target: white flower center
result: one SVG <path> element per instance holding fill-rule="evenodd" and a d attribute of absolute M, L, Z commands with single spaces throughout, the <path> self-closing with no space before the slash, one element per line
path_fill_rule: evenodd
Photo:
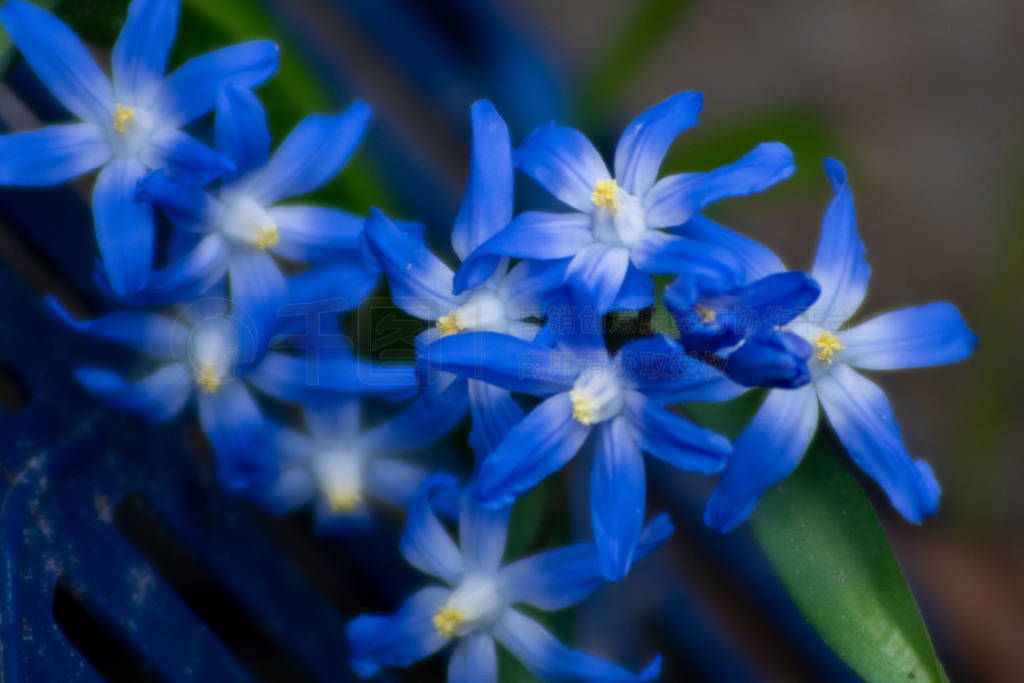
<path fill-rule="evenodd" d="M 124 158 L 140 158 L 148 144 L 157 127 L 156 120 L 151 111 L 145 108 L 118 103 L 112 115 L 111 126 L 109 132 L 110 143 L 115 155 Z"/>
<path fill-rule="evenodd" d="M 312 468 L 322 493 L 331 511 L 338 513 L 353 512 L 363 499 L 362 491 L 364 458 L 359 452 L 342 448 L 317 454 L 313 459 Z"/>
<path fill-rule="evenodd" d="M 272 247 L 278 242 L 279 236 L 278 226 L 263 206 L 250 197 L 249 196 L 225 197 L 222 201 L 221 212 L 217 220 L 217 226 L 222 233 L 234 242 L 262 252 Z"/>
<path fill-rule="evenodd" d="M 810 322 L 801 316 L 784 328 L 801 337 L 810 344 L 814 352 L 808 364 L 813 376 L 827 370 L 833 363 L 836 354 L 845 349 L 837 333 Z"/>
<path fill-rule="evenodd" d="M 592 216 L 592 229 L 596 240 L 611 246 L 631 246 L 641 239 L 647 230 L 645 212 L 640 199 L 620 188 L 614 180 L 602 180 L 595 185 L 591 199 L 595 207 Z"/>
<path fill-rule="evenodd" d="M 492 576 L 480 574 L 469 574 L 463 578 L 444 605 L 433 616 L 433 624 L 439 635 L 444 637 L 463 636 L 471 632 L 490 629 L 499 621 L 507 606 L 506 599 L 497 582 Z"/>
<path fill-rule="evenodd" d="M 491 290 L 481 287 L 471 293 L 467 301 L 462 305 L 437 319 L 436 324 L 443 336 L 466 331 L 476 331 L 507 332 L 509 324 L 505 302 Z"/>
<path fill-rule="evenodd" d="M 206 393 L 215 393 L 228 380 L 233 376 L 235 366 L 239 359 L 239 342 L 235 326 L 226 317 L 211 317 L 203 320 L 196 324 L 192 330 L 188 342 L 188 358 L 191 372 L 196 383 Z"/>
<path fill-rule="evenodd" d="M 615 367 L 609 364 L 585 368 L 576 380 L 570 393 L 570 398 L 573 410 L 572 417 L 583 424 L 589 425 L 605 421 L 621 413 L 624 406 L 624 394 L 622 384 Z"/>

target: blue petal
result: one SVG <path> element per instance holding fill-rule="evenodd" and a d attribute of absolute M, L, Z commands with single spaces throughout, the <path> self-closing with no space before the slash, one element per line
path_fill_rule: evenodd
<path fill-rule="evenodd" d="M 220 87 L 230 85 L 252 88 L 266 81 L 277 69 L 279 58 L 279 48 L 271 41 L 254 41 L 228 47 L 191 59 L 173 72 L 166 80 L 157 106 L 167 124 L 183 125 L 213 110 Z"/>
<path fill-rule="evenodd" d="M 636 118 L 626 129 L 619 141 L 615 155 L 615 177 L 622 188 L 634 196 L 643 197 L 654 184 L 663 159 L 675 138 L 683 131 L 696 125 L 703 103 L 703 95 L 698 92 L 680 92 L 649 109 Z"/>
<path fill-rule="evenodd" d="M 148 146 L 143 153 L 142 161 L 151 169 L 165 169 L 174 178 L 199 186 L 204 186 L 226 173 L 234 170 L 234 165 L 230 160 L 188 135 L 172 127 L 166 127 L 154 133 L 150 138 Z"/>
<path fill-rule="evenodd" d="M 275 254 L 298 261 L 316 261 L 356 255 L 360 249 L 365 220 L 339 210 L 312 206 L 280 206 L 270 209 L 269 214 L 278 228 L 279 240 L 271 249 Z"/>
<path fill-rule="evenodd" d="M 811 375 L 807 365 L 812 353 L 812 348 L 803 338 L 795 334 L 786 332 L 754 334 L 727 356 L 724 370 L 732 380 L 745 386 L 773 387 L 791 389 L 805 385 L 810 381 Z"/>
<path fill-rule="evenodd" d="M 452 245 L 459 258 L 464 260 L 471 252 L 507 225 L 512 218 L 513 202 L 513 172 L 510 137 L 507 126 L 492 104 L 486 100 L 478 100 L 471 108 L 473 143 L 467 187 L 452 233 Z"/>
<path fill-rule="evenodd" d="M 617 299 L 630 265 L 630 253 L 625 247 L 612 247 L 596 242 L 586 247 L 573 258 L 566 269 L 566 278 L 570 284 L 574 297 L 579 304 L 593 306 L 598 314 L 606 313 Z"/>
<path fill-rule="evenodd" d="M 510 224 L 479 247 L 466 259 L 456 274 L 454 282 L 456 294 L 477 286 L 489 277 L 503 257 L 549 260 L 571 258 L 587 246 L 594 243 L 590 217 L 586 214 L 568 213 L 525 212 L 515 217 Z"/>
<path fill-rule="evenodd" d="M 36 131 L 0 136 L 0 185 L 31 186 L 45 186 L 59 184 L 106 164 L 112 155 L 105 132 L 100 127 L 90 123 L 51 126 Z"/>
<path fill-rule="evenodd" d="M 671 228 L 673 234 L 719 246 L 731 252 L 740 263 L 746 274 L 746 283 L 786 270 L 780 259 L 770 250 L 754 240 L 728 229 L 701 215 L 695 215 L 683 225 Z"/>
<path fill-rule="evenodd" d="M 296 466 L 283 469 L 275 480 L 265 488 L 255 487 L 249 494 L 254 500 L 272 514 L 277 515 L 283 515 L 305 505 L 314 500 L 317 494 L 317 482 L 315 476 L 307 467 Z"/>
<path fill-rule="evenodd" d="M 232 315 L 248 332 L 239 336 L 244 342 L 253 341 L 254 347 L 242 350 L 242 358 L 256 358 L 269 344 L 281 321 L 281 310 L 288 299 L 288 285 L 278 266 L 270 255 L 265 252 L 235 254 L 230 260 L 228 270 L 232 303 Z"/>
<path fill-rule="evenodd" d="M 262 166 L 267 163 L 270 153 L 271 138 L 266 116 L 266 111 L 251 90 L 230 84 L 220 89 L 217 96 L 217 106 L 215 122 L 216 149 L 234 163 L 236 172 L 228 178 L 228 182 L 251 170 Z"/>
<path fill-rule="evenodd" d="M 454 648 L 449 661 L 447 683 L 498 683 L 498 664 L 494 638 L 487 632 L 476 632 L 463 637 Z"/>
<path fill-rule="evenodd" d="M 408 507 L 418 489 L 427 477 L 427 472 L 415 466 L 387 458 L 374 456 L 366 466 L 366 478 L 364 486 L 369 494 L 378 499 L 396 506 Z"/>
<path fill-rule="evenodd" d="M 120 376 L 108 370 L 93 368 L 83 368 L 75 371 L 75 377 L 86 389 L 106 403 L 116 408 L 137 413 L 150 422 L 163 422 L 176 415 L 192 395 L 193 385 L 189 374 L 181 363 L 172 363 L 161 368 L 149 376 L 135 383 L 128 383 Z"/>
<path fill-rule="evenodd" d="M 729 400 L 743 393 L 745 389 L 729 380 L 713 366 L 690 356 L 678 345 L 664 335 L 656 335 L 628 342 L 619 352 L 618 362 L 638 391 L 661 405 L 691 401 L 709 401 L 716 402 Z"/>
<path fill-rule="evenodd" d="M 580 372 L 574 354 L 545 347 L 508 335 L 491 332 L 465 332 L 444 337 L 429 345 L 419 353 L 417 363 L 466 377 L 483 381 L 517 393 L 527 393 L 541 396 L 568 390 Z"/>
<path fill-rule="evenodd" d="M 760 496 L 787 477 L 799 464 L 817 428 L 818 416 L 817 399 L 812 385 L 793 390 L 775 389 L 770 392 L 754 418 L 741 435 L 733 442 L 733 453 L 718 485 L 711 495 L 705 510 L 705 523 L 719 531 L 728 531 L 747 519 L 753 511 Z"/>
<path fill-rule="evenodd" d="M 627 273 L 619 292 L 611 307 L 611 311 L 637 311 L 654 305 L 654 281 L 650 276 L 640 271 L 634 267 L 627 269 Z"/>
<path fill-rule="evenodd" d="M 534 179 L 556 197 L 577 210 L 588 213 L 593 211 L 594 207 L 591 198 L 595 184 L 600 180 L 611 179 L 607 168 L 599 153 L 585 135 L 575 129 L 556 125 L 552 122 L 538 127 L 527 137 L 515 151 L 514 160 L 516 167 Z"/>
<path fill-rule="evenodd" d="M 826 323 L 831 330 L 837 328 L 858 309 L 865 296 L 871 269 L 864 258 L 865 248 L 858 234 L 852 194 L 844 167 L 837 161 L 830 159 L 826 161 L 826 170 L 835 191 L 835 196 L 828 208 L 822 224 L 822 232 L 811 276 L 821 284 L 822 293 L 810 317 L 811 321 Z"/>
<path fill-rule="evenodd" d="M 894 506 L 908 521 L 919 523 L 936 512 L 940 488 L 929 466 L 925 462 L 912 460 L 904 445 L 891 407 L 885 395 L 879 387 L 844 364 L 839 364 L 816 381 L 818 396 L 829 421 L 840 440 L 856 464 L 881 486 Z"/>
<path fill-rule="evenodd" d="M 511 428 L 521 420 L 524 414 L 522 409 L 507 390 L 484 382 L 468 380 L 469 407 L 472 417 L 472 425 L 468 440 L 479 463 L 502 442 Z"/>
<path fill-rule="evenodd" d="M 430 499 L 433 494 L 441 489 L 455 487 L 455 479 L 444 475 L 434 475 L 422 484 L 410 505 L 405 529 L 400 540 L 400 551 L 408 562 L 422 571 L 453 585 L 457 583 L 467 569 L 466 563 L 458 547 L 437 518 L 431 508 Z"/>
<path fill-rule="evenodd" d="M 189 329 L 178 321 L 158 314 L 129 311 L 117 311 L 93 320 L 80 322 L 71 317 L 54 296 L 50 295 L 44 298 L 44 306 L 53 317 L 63 324 L 79 333 L 92 337 L 124 345 L 155 357 L 169 360 L 181 357 L 186 347 Z"/>
<path fill-rule="evenodd" d="M 450 590 L 435 586 L 431 586 L 420 590 L 411 596 L 394 615 L 386 616 L 360 616 L 348 624 L 347 632 L 352 668 L 362 677 L 371 677 L 383 666 L 407 667 L 437 651 L 447 643 L 448 639 L 441 636 L 433 624 L 433 617 L 451 594 Z"/>
<path fill-rule="evenodd" d="M 459 544 L 468 571 L 494 572 L 500 566 L 505 548 L 511 506 L 493 509 L 482 506 L 470 495 L 464 494 L 461 502 L 459 522 Z"/>
<path fill-rule="evenodd" d="M 563 609 L 581 601 L 604 583 L 600 568 L 597 547 L 594 543 L 581 543 L 534 555 L 502 567 L 499 577 L 509 603 L 525 603 L 543 610 Z M 668 516 L 662 513 L 654 518 L 642 532 L 634 554 L 634 560 L 641 559 L 662 545 L 673 532 L 674 528 Z"/>
<path fill-rule="evenodd" d="M 108 164 L 99 175 L 93 193 L 93 210 L 96 236 L 108 281 L 117 295 L 128 295 L 140 291 L 148 280 L 152 264 L 154 245 L 154 219 L 151 206 L 135 201 L 135 192 L 138 182 L 146 173 L 145 167 L 138 161 L 123 159 Z"/>
<path fill-rule="evenodd" d="M 258 365 L 248 371 L 247 379 L 261 390 L 282 400 L 303 403 L 313 403 L 336 400 L 340 397 L 365 396 L 377 396 L 386 400 L 399 401 L 409 398 L 420 389 L 415 370 L 411 365 L 374 365 L 337 353 L 328 353 L 329 349 L 311 349 L 303 356 L 291 356 L 276 352 L 267 353 Z"/>
<path fill-rule="evenodd" d="M 668 176 L 657 182 L 645 198 L 647 225 L 653 228 L 669 227 L 684 224 L 709 205 L 726 198 L 742 196 L 760 192 L 789 177 L 795 170 L 792 152 L 782 143 L 761 143 L 739 160 L 709 172 L 680 174 Z"/>
<path fill-rule="evenodd" d="M 452 271 L 432 253 L 421 240 L 401 230 L 379 210 L 373 209 L 366 225 L 366 236 L 388 279 L 392 298 L 396 305 L 414 317 L 426 320 L 434 320 L 456 308 L 459 302 L 452 293 Z"/>
<path fill-rule="evenodd" d="M 60 102 L 80 119 L 112 128 L 115 105 L 110 81 L 96 64 L 86 47 L 68 26 L 52 15 L 22 0 L 8 0 L 0 10 L 0 21 L 35 73 Z"/>
<path fill-rule="evenodd" d="M 267 423 L 253 397 L 242 382 L 232 378 L 212 394 L 200 392 L 198 396 L 199 419 L 215 453 L 219 479 L 229 491 L 244 491 L 253 487 L 265 486 L 277 476 L 276 462 L 270 450 Z"/>
<path fill-rule="evenodd" d="M 441 395 L 430 400 L 421 396 L 395 416 L 376 426 L 363 435 L 361 441 L 366 448 L 375 452 L 389 453 L 420 448 L 442 437 L 456 427 L 464 418 L 468 409 L 466 393 L 463 383 L 452 383 Z"/>
<path fill-rule="evenodd" d="M 642 529 L 646 502 L 646 487 L 644 465 L 637 432 L 625 417 L 620 416 L 597 427 L 596 454 L 590 478 L 590 504 L 591 518 L 603 577 L 610 581 L 619 581 L 628 573 Z"/>
<path fill-rule="evenodd" d="M 334 443 L 343 441 L 350 442 L 358 436 L 362 425 L 360 400 L 350 397 L 328 405 L 309 406 L 304 409 L 303 414 L 310 434 L 317 443 L 326 444 Z"/>
<path fill-rule="evenodd" d="M 530 489 L 550 474 L 558 470 L 577 453 L 592 430 L 572 417 L 572 406 L 568 393 L 560 393 L 546 400 L 534 409 L 513 429 L 499 447 L 486 458 L 478 470 L 473 495 L 486 504 L 497 506 L 506 505 L 519 495 Z"/>
<path fill-rule="evenodd" d="M 544 315 L 545 306 L 552 291 L 563 285 L 566 261 L 551 262 L 539 261 L 521 261 L 511 268 L 504 277 L 498 280 L 496 288 L 510 313 L 509 317 L 521 320 L 531 317 L 540 317 Z"/>
<path fill-rule="evenodd" d="M 640 432 L 643 450 L 681 470 L 712 474 L 722 470 L 733 448 L 727 438 L 712 431 L 698 426 L 685 418 L 633 392 L 627 399 L 627 416 L 633 427 Z"/>
<path fill-rule="evenodd" d="M 97 273 L 99 287 L 109 296 L 119 298 L 132 306 L 153 306 L 173 304 L 192 299 L 207 292 L 222 280 L 227 271 L 230 251 L 223 238 L 218 233 L 206 237 L 191 251 L 173 263 L 164 268 L 153 272 L 146 287 L 136 294 L 126 297 L 117 297 L 110 287 L 102 273 Z"/>
<path fill-rule="evenodd" d="M 843 332 L 842 341 L 846 348 L 841 353 L 841 360 L 849 365 L 872 370 L 885 370 L 942 365 L 959 361 L 969 357 L 977 345 L 977 337 L 970 331 L 957 308 L 950 303 L 935 303 L 892 312 L 879 316 Z"/>
<path fill-rule="evenodd" d="M 144 106 L 151 104 L 162 82 L 176 32 L 181 0 L 135 0 L 129 5 L 126 21 L 113 50 L 112 65 L 114 86 L 119 101 L 129 105 Z"/>
<path fill-rule="evenodd" d="M 202 225 L 213 220 L 217 202 L 202 188 L 173 179 L 161 169 L 144 176 L 136 186 L 136 200 L 147 202 L 160 208 L 172 222 L 179 226 L 193 230 L 198 230 L 206 226 Z"/>
<path fill-rule="evenodd" d="M 660 655 L 641 673 L 633 674 L 618 665 L 588 654 L 568 648 L 560 643 L 537 622 L 513 609 L 508 609 L 494 631 L 495 638 L 529 669 L 535 675 L 545 680 L 586 683 L 621 683 L 629 681 L 653 681 L 660 675 L 661 661 Z"/>
<path fill-rule="evenodd" d="M 275 152 L 267 165 L 243 181 L 264 204 L 271 205 L 283 199 L 305 194 L 317 189 L 334 177 L 352 154 L 362 138 L 371 114 L 370 106 L 358 101 L 344 112 L 333 116 L 313 115 L 300 122 Z"/>
<path fill-rule="evenodd" d="M 656 231 L 649 231 L 642 240 L 630 248 L 630 257 L 633 264 L 642 271 L 649 274 L 680 274 L 696 282 L 701 290 L 724 291 L 744 282 L 745 274 L 742 265 L 732 252 L 712 244 L 681 238 Z"/>
<path fill-rule="evenodd" d="M 301 274 L 288 277 L 288 303 L 281 311 L 279 334 L 305 335 L 321 343 L 330 341 L 332 335 L 338 344 L 346 343 L 339 326 L 338 314 L 354 309 L 375 289 L 379 278 L 379 271 L 367 269 L 361 262 L 350 260 L 341 260 L 327 265 L 318 266 Z"/>

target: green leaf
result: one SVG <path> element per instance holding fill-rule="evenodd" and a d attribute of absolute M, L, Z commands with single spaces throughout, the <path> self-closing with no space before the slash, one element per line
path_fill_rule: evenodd
<path fill-rule="evenodd" d="M 846 461 L 827 435 L 819 434 L 796 472 L 762 498 L 751 521 L 754 533 L 793 599 L 826 643 L 866 681 L 947 681 L 924 622 L 874 509 Z"/>

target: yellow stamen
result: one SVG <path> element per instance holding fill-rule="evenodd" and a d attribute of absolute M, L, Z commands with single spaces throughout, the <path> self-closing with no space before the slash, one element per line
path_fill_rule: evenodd
<path fill-rule="evenodd" d="M 717 317 L 717 312 L 713 309 L 699 304 L 695 306 L 695 310 L 703 324 L 709 324 L 714 323 Z"/>
<path fill-rule="evenodd" d="M 135 120 L 135 113 L 133 108 L 125 106 L 121 104 L 117 104 L 115 109 L 114 118 L 114 128 L 117 133 L 121 134 L 125 134 L 129 125 Z"/>
<path fill-rule="evenodd" d="M 817 348 L 817 360 L 828 363 L 832 362 L 834 354 L 844 349 L 846 347 L 840 343 L 839 337 L 827 331 L 825 331 L 813 340 Z"/>
<path fill-rule="evenodd" d="M 259 226 L 257 235 L 253 241 L 253 246 L 259 250 L 264 251 L 276 245 L 279 239 L 279 233 L 277 225 L 273 223 L 263 225 Z"/>
<path fill-rule="evenodd" d="M 452 637 L 459 626 L 467 620 L 463 610 L 446 606 L 442 606 L 433 617 L 433 624 L 439 635 L 448 638 Z"/>
<path fill-rule="evenodd" d="M 613 179 L 599 180 L 595 185 L 592 193 L 591 200 L 595 206 L 613 213 L 618 211 L 619 207 L 617 182 Z"/>
<path fill-rule="evenodd" d="M 355 490 L 332 490 L 328 493 L 327 500 L 329 508 L 333 512 L 341 513 L 352 512 L 358 505 L 361 501 L 361 496 L 359 491 Z"/>
<path fill-rule="evenodd" d="M 462 332 L 465 330 L 460 323 L 456 314 L 453 312 L 439 317 L 435 323 L 437 328 L 440 332 L 442 337 L 444 337 Z"/>
<path fill-rule="evenodd" d="M 572 417 L 582 424 L 587 425 L 594 424 L 597 420 L 596 408 L 593 402 L 588 396 L 581 392 L 574 389 L 569 392 L 571 402 L 573 408 Z"/>
<path fill-rule="evenodd" d="M 203 368 L 197 377 L 196 382 L 203 391 L 208 394 L 212 394 L 219 390 L 223 382 L 221 376 L 214 370 L 210 368 Z"/>

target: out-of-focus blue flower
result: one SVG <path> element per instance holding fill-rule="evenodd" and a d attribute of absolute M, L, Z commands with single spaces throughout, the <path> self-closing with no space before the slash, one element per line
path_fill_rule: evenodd
<path fill-rule="evenodd" d="M 336 116 L 310 116 L 297 126 L 271 157 L 265 110 L 251 91 L 233 85 L 220 89 L 215 126 L 217 149 L 236 166 L 214 193 L 170 178 L 164 171 L 156 171 L 139 182 L 137 197 L 161 207 L 177 226 L 202 238 L 194 249 L 166 268 L 155 272 L 148 287 L 131 303 L 164 304 L 191 298 L 218 284 L 227 275 L 232 297 L 258 286 L 279 306 L 287 296 L 283 274 L 271 255 L 295 261 L 331 262 L 350 271 L 342 290 L 358 303 L 375 287 L 379 271 L 375 263 L 367 263 L 361 248 L 364 220 L 339 210 L 312 206 L 278 205 L 281 201 L 316 190 L 338 173 L 362 138 L 370 115 L 370 107 L 360 102 Z"/>
<path fill-rule="evenodd" d="M 413 494 L 426 477 L 426 471 L 393 456 L 424 447 L 444 435 L 457 425 L 464 411 L 456 403 L 467 401 L 463 391 L 460 396 L 443 396 L 436 402 L 419 398 L 397 415 L 369 429 L 363 429 L 360 401 L 353 399 L 304 410 L 309 435 L 283 427 L 277 427 L 274 447 L 279 465 L 279 475 L 267 489 L 255 493 L 255 498 L 275 513 L 284 513 L 315 500 L 317 528 L 323 530 L 342 531 L 369 526 L 372 519 L 369 500 L 374 499 L 403 507 L 407 506 Z"/>
<path fill-rule="evenodd" d="M 453 294 L 453 271 L 425 246 L 422 235 L 402 230 L 379 211 L 374 211 L 367 223 L 367 237 L 387 277 L 395 304 L 411 315 L 435 324 L 416 339 L 420 348 L 442 337 L 469 331 L 495 331 L 526 340 L 533 339 L 540 327 L 527 319 L 543 315 L 543 295 L 562 281 L 561 268 L 523 261 L 510 269 L 507 260 L 496 259 L 480 270 L 481 278 L 472 288 L 457 295 Z M 481 99 L 471 107 L 473 142 L 470 171 L 464 198 L 452 231 L 452 248 L 461 259 L 510 223 L 513 209 L 513 171 L 508 127 L 489 101 Z M 468 384 L 472 417 L 471 445 L 479 458 L 497 446 L 507 429 L 523 416 L 520 408 L 503 389 L 471 380 Z"/>
<path fill-rule="evenodd" d="M 720 199 L 762 191 L 792 174 L 794 167 L 791 151 L 780 143 L 763 143 L 736 162 L 710 172 L 679 174 L 656 179 L 663 158 L 677 134 L 696 124 L 703 102 L 701 93 L 683 91 L 642 113 L 626 129 L 615 150 L 614 178 L 590 141 L 579 131 L 551 123 L 538 128 L 516 149 L 515 164 L 577 213 L 526 212 L 478 248 L 463 265 L 455 279 L 456 293 L 475 286 L 502 256 L 566 262 L 565 278 L 579 303 L 596 307 L 601 314 L 613 308 L 630 309 L 644 308 L 652 303 L 653 283 L 649 274 L 676 274 L 722 291 L 735 285 L 744 277 L 741 266 L 729 250 L 665 233 L 660 229 L 683 225 L 706 207 Z"/>
<path fill-rule="evenodd" d="M 425 350 L 420 361 L 512 391 L 543 397 L 543 401 L 510 430 L 498 447 L 480 464 L 474 478 L 473 496 L 491 506 L 505 505 L 566 464 L 590 438 L 597 449 L 591 475 L 591 516 L 603 574 L 607 580 L 620 580 L 629 570 L 643 526 L 646 498 L 643 451 L 681 469 L 709 473 L 721 471 L 732 448 L 727 438 L 699 427 L 664 406 L 683 401 L 717 401 L 736 396 L 744 389 L 723 377 L 717 370 L 691 357 L 662 335 L 636 340 L 626 344 L 616 356 L 610 358 L 600 334 L 581 329 L 559 336 L 556 345 L 532 343 L 506 335 L 484 332 L 456 335 L 439 340 Z"/>
<path fill-rule="evenodd" d="M 726 531 L 748 518 L 761 495 L 791 473 L 802 458 L 817 428 L 820 404 L 836 434 L 856 464 L 881 486 L 896 509 L 908 520 L 918 523 L 937 509 L 940 487 L 926 462 L 913 460 L 904 446 L 892 409 L 882 389 L 852 368 L 883 370 L 940 365 L 968 358 L 977 342 L 955 307 L 947 303 L 928 304 L 886 314 L 846 329 L 840 329 L 863 302 L 870 271 L 856 226 L 852 195 L 843 166 L 831 159 L 825 165 L 836 194 L 825 215 L 812 275 L 821 286 L 821 295 L 813 306 L 782 329 L 802 338 L 814 351 L 809 364 L 811 383 L 794 390 L 772 389 L 754 419 L 734 444 L 734 453 L 707 505 L 705 521 L 714 528 Z M 762 247 L 745 252 L 771 270 L 779 267 L 778 259 Z M 721 242 L 735 242 L 735 236 L 720 228 L 711 236 Z"/>
<path fill-rule="evenodd" d="M 418 590 L 391 616 L 362 616 L 349 623 L 348 634 L 353 668 L 360 676 L 371 677 L 383 666 L 407 667 L 454 642 L 448 668 L 448 683 L 497 683 L 498 670 L 495 640 L 540 678 L 552 681 L 600 682 L 653 680 L 660 674 L 660 655 L 642 673 L 634 674 L 617 665 L 561 645 L 545 628 L 513 606 L 519 603 L 543 610 L 563 609 L 581 601 L 602 584 L 596 547 L 591 542 L 573 545 L 502 565 L 509 509 L 493 510 L 477 505 L 470 496 L 464 496 L 459 523 L 459 540 L 457 545 L 429 506 L 430 497 L 437 489 L 455 484 L 451 479 L 442 475 L 429 478 L 410 507 L 408 523 L 401 542 L 401 552 L 412 565 L 445 583 Z M 660 515 L 642 532 L 636 556 L 647 555 L 668 539 L 673 529 L 666 515 Z"/>
<path fill-rule="evenodd" d="M 177 26 L 180 0 L 134 0 L 112 54 L 113 82 L 100 70 L 84 45 L 66 25 L 48 13 L 22 0 L 9 0 L 0 11 L 0 21 L 33 70 L 54 95 L 80 122 L 0 137 L 0 185 L 44 186 L 58 184 L 102 166 L 92 198 L 97 242 L 111 288 L 121 296 L 139 291 L 148 281 L 154 252 L 154 221 L 151 208 L 134 200 L 137 182 L 151 169 L 165 169 L 172 175 L 197 182 L 206 182 L 232 169 L 231 163 L 179 129 L 212 109 L 219 86 L 231 83 L 253 88 L 270 77 L 278 66 L 278 48 L 267 40 L 228 47 L 191 60 L 165 78 L 164 73 Z"/>
<path fill-rule="evenodd" d="M 798 336 L 779 329 L 805 311 L 819 295 L 821 287 L 811 278 L 800 271 L 769 275 L 725 293 L 701 296 L 682 280 L 669 287 L 664 296 L 665 305 L 675 320 L 680 333 L 680 343 L 691 352 L 702 354 L 716 354 L 726 374 L 735 381 L 746 386 L 760 386 L 793 388 L 807 383 L 811 377 L 806 365 L 811 355 L 811 347 Z"/>
<path fill-rule="evenodd" d="M 112 370 L 90 367 L 76 369 L 75 378 L 89 391 L 111 406 L 137 413 L 150 422 L 169 421 L 195 399 L 199 418 L 217 456 L 219 473 L 224 484 L 232 490 L 244 490 L 267 482 L 276 475 L 276 464 L 270 448 L 269 428 L 252 389 L 282 400 L 315 403 L 356 395 L 372 395 L 391 400 L 407 399 L 418 391 L 418 379 L 412 366 L 376 367 L 353 358 L 347 349 L 334 349 L 316 354 L 294 355 L 266 349 L 272 331 L 259 325 L 241 309 L 221 297 L 208 297 L 181 308 L 177 317 L 127 310 L 117 311 L 88 322 L 75 321 L 52 296 L 45 303 L 57 320 L 80 333 L 127 346 L 159 361 L 158 369 L 138 381 L 129 381 Z"/>

